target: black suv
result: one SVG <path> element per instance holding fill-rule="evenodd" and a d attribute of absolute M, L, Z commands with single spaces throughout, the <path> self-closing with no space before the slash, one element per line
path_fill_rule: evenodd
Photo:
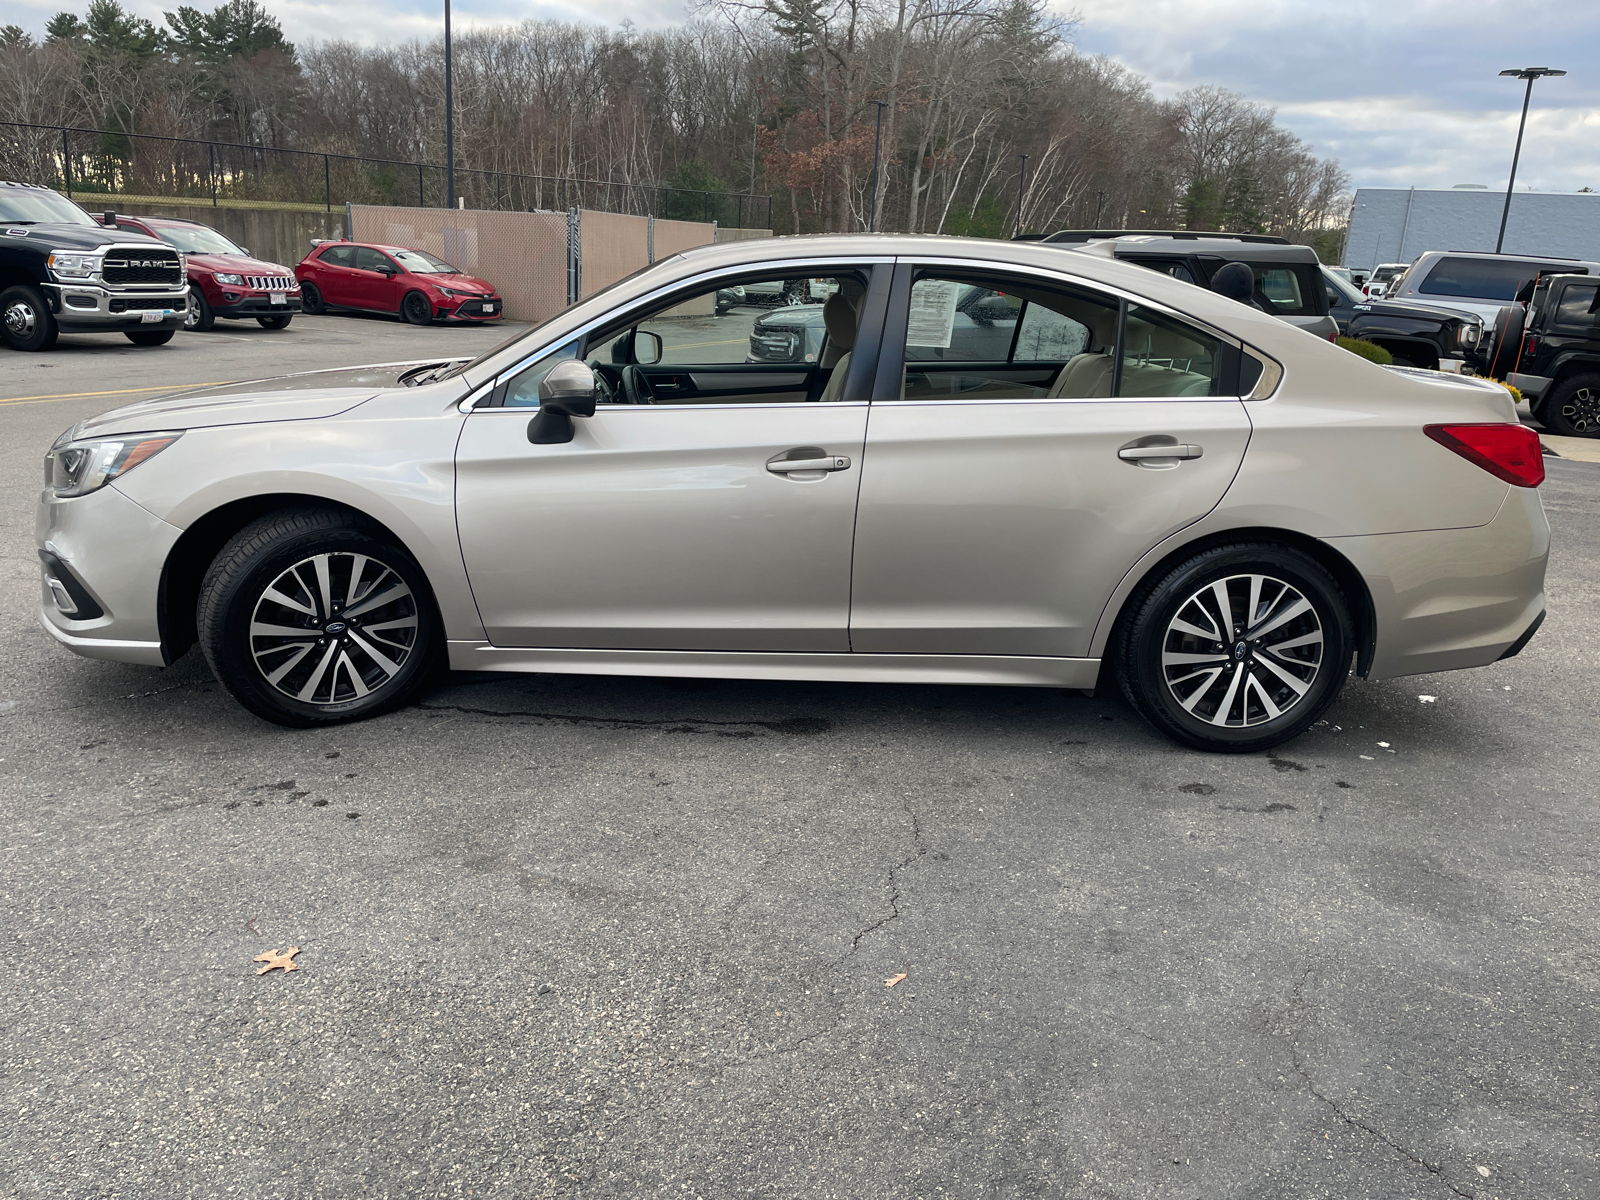
<path fill-rule="evenodd" d="M 1600 283 L 1593 275 L 1557 274 L 1543 276 L 1534 284 L 1519 355 L 1506 379 L 1528 398 L 1533 413 L 1550 433 L 1566 436 L 1600 437 Z"/>
<path fill-rule="evenodd" d="M 1255 301 L 1260 308 L 1327 341 L 1338 337 L 1338 327 L 1331 316 L 1318 257 L 1310 247 L 1291 245 L 1278 236 L 1199 232 L 1116 231 L 1062 230 L 1040 240 L 1044 243 L 1142 265 L 1207 289 L 1218 267 L 1238 261 L 1251 267 L 1255 281 Z"/>
<path fill-rule="evenodd" d="M 35 351 L 50 348 L 60 332 L 120 332 L 137 345 L 159 345 L 169 341 L 184 322 L 189 292 L 184 254 L 155 238 L 105 228 L 75 203 L 46 187 L 0 181 L 0 342 L 14 350 Z"/>

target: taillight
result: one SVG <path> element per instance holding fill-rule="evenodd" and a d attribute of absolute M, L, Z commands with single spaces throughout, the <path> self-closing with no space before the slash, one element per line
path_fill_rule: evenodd
<path fill-rule="evenodd" d="M 1423 430 L 1428 437 L 1510 484 L 1531 488 L 1539 486 L 1545 478 L 1541 441 L 1534 432 L 1519 424 L 1499 423 L 1428 425 Z"/>
<path fill-rule="evenodd" d="M 1538 336 L 1530 334 L 1525 337 L 1522 349 L 1522 357 L 1528 357 L 1536 354 L 1538 347 Z"/>
<path fill-rule="evenodd" d="M 1336 331 L 1329 334 L 1327 339 L 1332 343 L 1337 344 L 1340 334 Z"/>

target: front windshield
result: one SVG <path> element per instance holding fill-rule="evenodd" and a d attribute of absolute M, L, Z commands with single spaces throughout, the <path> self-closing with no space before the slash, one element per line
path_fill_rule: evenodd
<path fill-rule="evenodd" d="M 161 240 L 186 253 L 195 254 L 244 255 L 245 251 L 215 230 L 204 226 L 181 226 L 153 225 L 152 229 Z"/>
<path fill-rule="evenodd" d="M 1330 270 L 1324 270 L 1324 278 L 1329 287 L 1337 291 L 1344 300 L 1351 304 L 1361 304 L 1366 303 L 1367 299 L 1361 292 L 1341 276 Z"/>
<path fill-rule="evenodd" d="M 413 250 L 396 250 L 391 253 L 409 272 L 417 274 L 439 273 L 444 274 L 459 274 L 456 268 L 440 259 L 425 252 Z"/>
<path fill-rule="evenodd" d="M 79 225 L 97 225 L 96 221 L 77 205 L 54 191 L 42 189 L 0 187 L 0 222 L 15 224 L 53 223 Z"/>

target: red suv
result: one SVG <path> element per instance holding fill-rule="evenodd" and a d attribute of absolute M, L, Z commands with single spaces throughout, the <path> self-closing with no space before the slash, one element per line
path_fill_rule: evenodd
<path fill-rule="evenodd" d="M 448 263 L 426 252 L 396 247 L 340 241 L 320 241 L 296 267 L 306 312 L 316 314 L 335 307 L 394 314 L 415 325 L 426 325 L 434 321 L 487 321 L 502 318 L 504 304 L 491 283 L 462 273 Z"/>
<path fill-rule="evenodd" d="M 177 218 L 134 216 L 107 212 L 101 222 L 124 231 L 152 235 L 187 254 L 190 301 L 186 312 L 185 329 L 203 332 L 212 328 L 216 318 L 254 319 L 267 329 L 285 329 L 302 306 L 298 284 L 290 268 L 250 257 L 248 252 L 209 226 Z"/>

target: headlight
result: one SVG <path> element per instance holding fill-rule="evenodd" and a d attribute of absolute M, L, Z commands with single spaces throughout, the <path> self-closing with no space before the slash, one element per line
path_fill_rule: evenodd
<path fill-rule="evenodd" d="M 219 284 L 239 286 L 243 286 L 244 280 L 242 275 L 234 273 L 222 273 L 220 272 L 215 274 L 214 278 Z"/>
<path fill-rule="evenodd" d="M 453 289 L 440 286 L 439 290 L 446 296 L 462 298 L 481 298 L 483 294 L 473 291 Z"/>
<path fill-rule="evenodd" d="M 1475 346 L 1479 341 L 1482 334 L 1481 326 L 1474 324 L 1463 324 L 1458 328 L 1457 339 L 1459 344 L 1465 346 Z"/>
<path fill-rule="evenodd" d="M 70 430 L 47 454 L 45 462 L 46 485 L 60 498 L 81 496 L 96 490 L 154 456 L 175 442 L 181 435 L 181 431 L 130 435 L 125 438 L 70 441 Z"/>
<path fill-rule="evenodd" d="M 85 254 L 62 250 L 51 252 L 48 259 L 48 267 L 55 276 L 64 279 L 88 279 L 98 275 L 102 267 L 103 255 L 98 253 Z"/>

